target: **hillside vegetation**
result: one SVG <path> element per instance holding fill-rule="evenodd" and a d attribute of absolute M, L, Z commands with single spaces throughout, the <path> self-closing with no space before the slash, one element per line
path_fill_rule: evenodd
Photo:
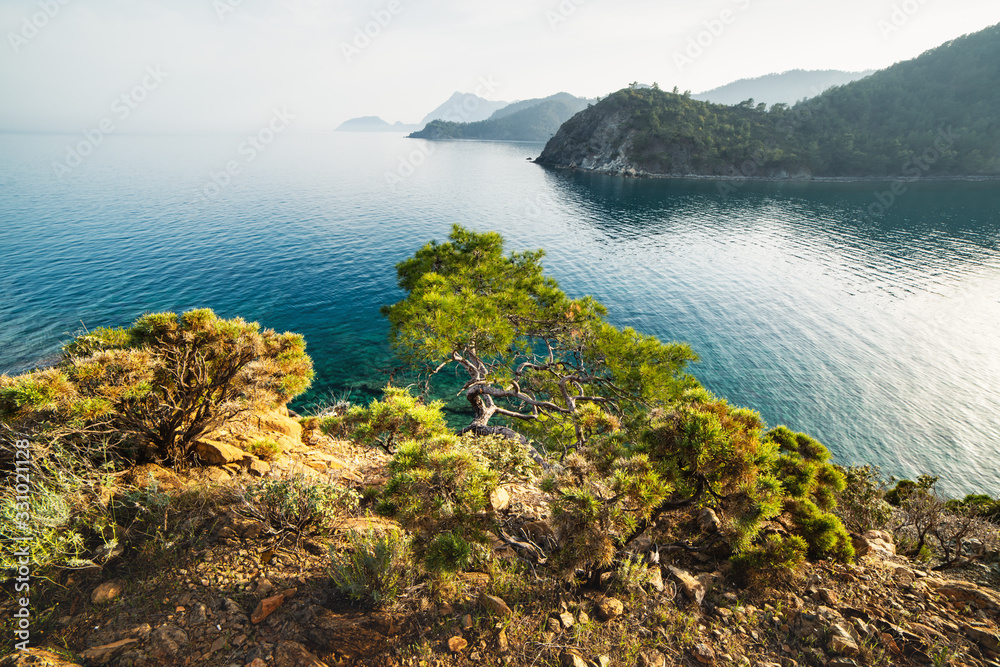
<path fill-rule="evenodd" d="M 565 93 L 560 93 L 547 98 L 517 102 L 497 111 L 488 119 L 477 122 L 453 122 L 442 120 L 435 120 L 419 131 L 412 133 L 409 137 L 437 140 L 462 139 L 520 141 L 545 141 L 552 137 L 564 122 L 587 106 L 588 101 Z"/>
<path fill-rule="evenodd" d="M 548 143 L 538 160 L 539 164 L 617 173 L 672 175 L 787 177 L 992 176 L 1000 174 L 1000 90 L 1000 25 L 954 40 L 909 61 L 903 62 L 855 82 L 834 88 L 795 106 L 755 104 L 752 99 L 735 106 L 715 105 L 657 89 L 628 88 L 617 92 L 568 121 Z"/>

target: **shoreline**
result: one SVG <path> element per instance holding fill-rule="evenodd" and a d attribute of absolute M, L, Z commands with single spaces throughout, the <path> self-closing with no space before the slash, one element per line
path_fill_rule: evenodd
<path fill-rule="evenodd" d="M 733 182 L 798 183 L 842 183 L 893 182 L 907 183 L 924 182 L 993 182 L 1000 181 L 1000 175 L 928 176 L 791 176 L 786 177 L 768 176 L 747 176 L 737 175 L 731 176 L 696 174 L 677 175 L 673 174 L 656 174 L 643 171 L 614 169 L 591 169 L 574 166 L 555 165 L 538 161 L 536 157 L 530 162 L 545 168 L 622 177 L 623 178 L 646 178 L 664 180 L 687 180 Z"/>

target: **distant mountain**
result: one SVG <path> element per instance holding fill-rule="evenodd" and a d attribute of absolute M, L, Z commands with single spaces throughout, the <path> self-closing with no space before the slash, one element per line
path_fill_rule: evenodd
<path fill-rule="evenodd" d="M 755 78 L 742 79 L 708 91 L 692 95 L 692 99 L 728 105 L 734 105 L 750 99 L 770 105 L 780 103 L 791 105 L 808 98 L 815 97 L 831 87 L 844 85 L 872 74 L 874 70 L 859 72 L 847 72 L 835 70 L 803 70 L 799 69 L 777 74 L 771 74 Z"/>
<path fill-rule="evenodd" d="M 405 124 L 397 121 L 395 124 L 390 124 L 379 117 L 375 116 L 367 116 L 347 120 L 335 129 L 339 132 L 411 132 L 422 127 L 421 125 Z"/>
<path fill-rule="evenodd" d="M 549 97 L 516 102 L 496 111 L 486 120 L 475 122 L 452 122 L 437 120 L 431 122 L 423 129 L 410 135 L 410 137 L 438 140 L 468 139 L 522 141 L 546 141 L 557 132 L 561 125 L 574 115 L 587 107 L 592 101 L 565 93 L 558 93 Z"/>
<path fill-rule="evenodd" d="M 442 120 L 450 122 L 463 123 L 475 122 L 487 119 L 496 111 L 507 106 L 508 102 L 500 101 L 491 101 L 471 93 L 465 93 L 455 92 L 446 102 L 425 116 L 419 127 L 422 127 L 434 120 Z"/>
<path fill-rule="evenodd" d="M 613 94 L 567 121 L 547 144 L 537 162 L 546 165 L 620 174 L 683 176 L 800 178 L 821 177 L 1000 177 L 1000 29 L 1000 25 L 953 40 L 914 58 L 792 106 L 743 103 L 735 106 L 723 106 L 664 91 L 627 88 Z"/>

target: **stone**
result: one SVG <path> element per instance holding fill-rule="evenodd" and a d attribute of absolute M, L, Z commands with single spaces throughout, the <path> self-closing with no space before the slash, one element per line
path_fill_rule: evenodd
<path fill-rule="evenodd" d="M 271 472 L 271 466 L 268 462 L 258 459 L 257 457 L 251 456 L 243 462 L 247 470 L 250 475 L 256 477 L 262 477 Z"/>
<path fill-rule="evenodd" d="M 119 580 L 112 580 L 101 584 L 96 587 L 92 593 L 91 598 L 92 603 L 97 604 L 106 604 L 111 602 L 120 597 L 124 590 L 124 583 Z"/>
<path fill-rule="evenodd" d="M 958 581 L 952 581 L 937 587 L 937 593 L 956 601 L 969 604 L 975 608 L 1000 614 L 1000 596 L 979 588 L 972 583 Z"/>
<path fill-rule="evenodd" d="M 699 664 L 713 664 L 715 661 L 715 654 L 711 647 L 703 643 L 698 643 L 692 650 L 692 655 Z"/>
<path fill-rule="evenodd" d="M 258 579 L 254 593 L 259 597 L 263 598 L 268 596 L 273 590 L 273 585 L 265 576 Z"/>
<path fill-rule="evenodd" d="M 833 607 L 838 603 L 839 599 L 838 595 L 830 589 L 824 588 L 818 591 L 818 594 L 821 600 L 828 606 Z"/>
<path fill-rule="evenodd" d="M 998 653 L 1000 653 L 1000 635 L 986 628 L 982 628 L 969 625 L 963 623 L 962 628 L 963 632 L 971 639 L 977 642 L 988 650 Z"/>
<path fill-rule="evenodd" d="M 277 411 L 258 414 L 255 425 L 263 432 L 268 432 L 281 435 L 286 437 L 293 441 L 301 443 L 302 439 L 302 427 L 300 423 L 294 419 Z"/>
<path fill-rule="evenodd" d="M 664 591 L 664 584 L 661 569 L 658 565 L 653 567 L 649 568 L 648 579 L 648 584 L 654 589 L 659 592 Z"/>
<path fill-rule="evenodd" d="M 572 627 L 575 623 L 575 619 L 573 614 L 568 611 L 559 614 L 559 621 L 563 628 L 568 629 Z"/>
<path fill-rule="evenodd" d="M 496 616 L 505 617 L 513 615 L 513 611 L 509 607 L 501 598 L 481 592 L 479 598 L 480 603 L 491 615 Z"/>
<path fill-rule="evenodd" d="M 707 591 L 704 583 L 696 578 L 686 571 L 675 567 L 670 566 L 669 570 L 671 574 L 678 582 L 686 597 L 691 601 L 701 606 Z"/>
<path fill-rule="evenodd" d="M 651 649 L 639 652 L 638 661 L 639 667 L 666 667 L 666 658 L 662 652 L 657 649 Z"/>
<path fill-rule="evenodd" d="M 19 650 L 0 659 L 0 667 L 79 667 L 77 662 L 71 662 L 60 656 L 47 650 L 36 648 L 30 648 L 26 651 Z"/>
<path fill-rule="evenodd" d="M 89 648 L 81 653 L 80 656 L 94 664 L 101 665 L 108 663 L 117 654 L 125 648 L 133 644 L 138 643 L 138 639 L 130 638 L 118 641 L 107 645 Z"/>
<path fill-rule="evenodd" d="M 489 500 L 490 504 L 494 511 L 503 511 L 509 508 L 511 500 L 508 490 L 501 486 L 497 486 L 490 494 Z"/>
<path fill-rule="evenodd" d="M 188 634 L 175 625 L 167 623 L 158 627 L 150 633 L 149 648 L 150 655 L 159 660 L 169 660 L 177 656 L 189 641 Z"/>
<path fill-rule="evenodd" d="M 259 602 L 250 619 L 252 624 L 258 624 L 279 608 L 281 607 L 285 600 L 285 595 L 279 594 L 264 599 Z"/>
<path fill-rule="evenodd" d="M 279 642 L 275 648 L 272 667 L 327 667 L 327 665 L 302 645 L 296 642 L 284 640 Z"/>
<path fill-rule="evenodd" d="M 471 614 L 465 614 L 462 618 L 462 624 L 463 630 L 471 630 L 473 626 L 473 620 Z"/>
<path fill-rule="evenodd" d="M 547 631 L 554 634 L 558 634 L 562 629 L 561 623 L 557 617 L 551 617 L 546 620 L 546 627 Z"/>
<path fill-rule="evenodd" d="M 247 667 L 269 667 L 265 661 L 258 657 L 253 660 L 252 662 L 247 665 Z"/>
<path fill-rule="evenodd" d="M 616 598 L 604 597 L 597 602 L 596 610 L 599 618 L 606 621 L 621 616 L 624 612 L 624 606 L 622 602 Z"/>
<path fill-rule="evenodd" d="M 459 653 L 469 646 L 467 640 L 460 636 L 453 636 L 447 641 L 449 651 L 453 653 Z"/>
<path fill-rule="evenodd" d="M 187 622 L 189 627 L 199 627 L 205 625 L 207 622 L 207 607 L 201 603 L 196 603 Z"/>
<path fill-rule="evenodd" d="M 833 652 L 853 656 L 859 654 L 859 648 L 847 625 L 843 623 L 836 623 L 829 627 L 829 638 L 826 646 Z"/>
<path fill-rule="evenodd" d="M 587 662 L 579 654 L 574 651 L 564 651 L 560 656 L 560 665 L 563 667 L 588 667 Z"/>
<path fill-rule="evenodd" d="M 233 446 L 219 441 L 211 440 L 198 440 L 195 445 L 194 451 L 201 461 L 209 465 L 218 466 L 234 463 L 241 463 L 245 457 L 249 456 L 245 451 Z"/>
<path fill-rule="evenodd" d="M 502 653 L 506 653 L 509 649 L 509 643 L 505 629 L 501 627 L 497 633 L 497 640 L 498 650 Z"/>
<path fill-rule="evenodd" d="M 305 631 L 309 640 L 316 645 L 324 647 L 325 652 L 342 654 L 350 658 L 374 655 L 384 650 L 388 637 L 396 632 L 394 620 L 389 614 L 376 612 L 355 612 L 339 614 L 317 605 L 312 605 L 295 612 L 295 619 Z"/>
<path fill-rule="evenodd" d="M 716 513 L 711 508 L 704 508 L 698 513 L 697 518 L 698 526 L 703 532 L 710 533 L 717 533 L 721 528 L 721 522 Z"/>

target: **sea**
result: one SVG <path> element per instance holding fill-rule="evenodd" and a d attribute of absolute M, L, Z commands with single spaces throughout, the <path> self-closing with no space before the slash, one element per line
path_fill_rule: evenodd
<path fill-rule="evenodd" d="M 253 148 L 244 135 L 178 136 L 109 135 L 96 145 L 81 135 L 0 134 L 0 372 L 11 374 L 54 363 L 72 335 L 98 327 L 127 325 L 144 313 L 208 307 L 225 317 L 244 317 L 268 328 L 304 333 L 317 371 L 313 388 L 292 406 L 304 414 L 341 399 L 363 404 L 406 373 L 387 343 L 387 324 L 378 309 L 403 297 L 393 267 L 431 239 L 445 240 L 453 224 L 501 232 L 512 250 L 545 248 L 544 268 L 570 296 L 592 295 L 608 307 L 610 321 L 671 341 L 687 341 L 701 358 L 691 369 L 706 387 L 731 403 L 759 411 L 767 423 L 809 433 L 828 446 L 839 464 L 877 464 L 886 476 L 939 475 L 943 492 L 1000 494 L 1000 182 L 765 182 L 627 178 L 544 168 L 532 162 L 542 144 L 491 142 L 435 143 L 378 133 L 285 134 Z M 463 400 L 442 389 L 452 420 L 463 420 Z"/>

